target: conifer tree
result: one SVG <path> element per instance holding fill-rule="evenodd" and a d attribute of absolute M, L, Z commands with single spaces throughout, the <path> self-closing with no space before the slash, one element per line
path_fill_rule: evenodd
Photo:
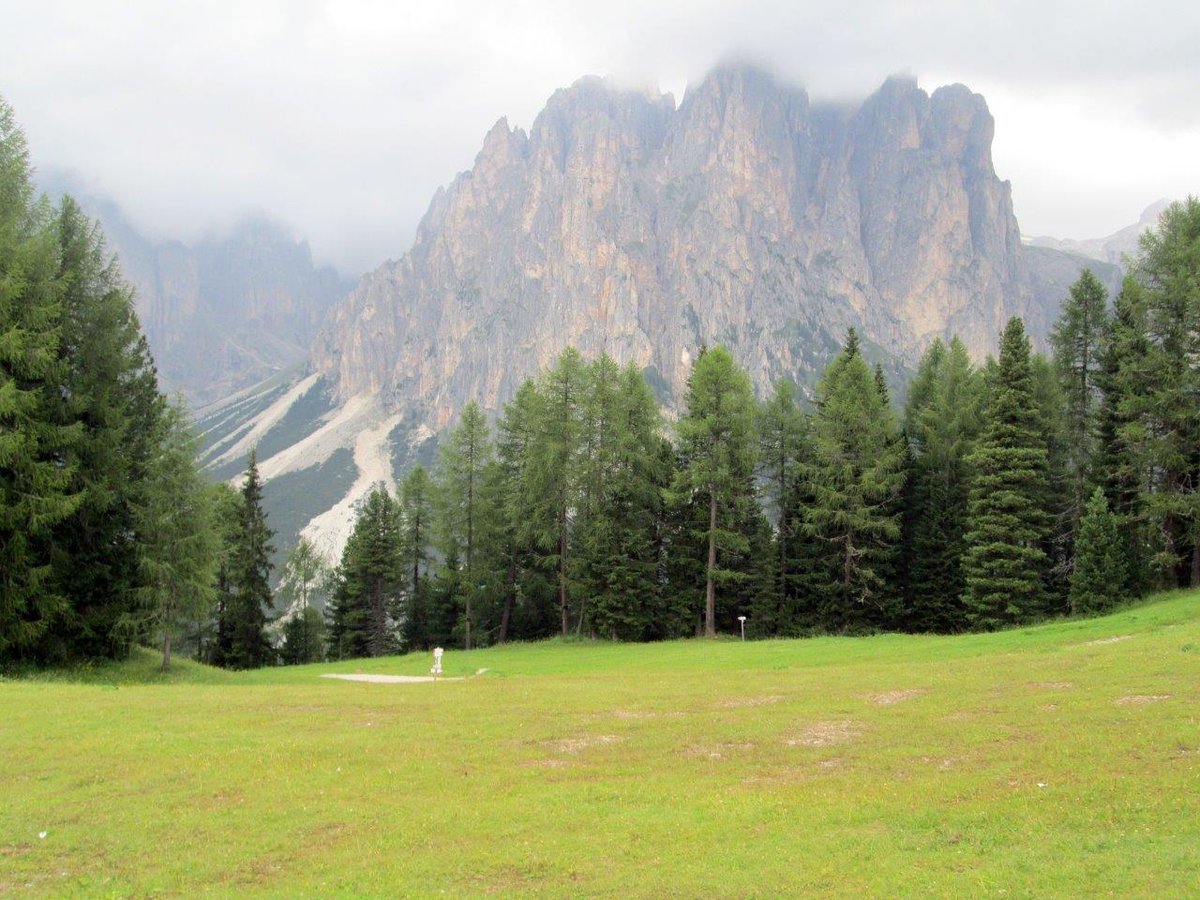
<path fill-rule="evenodd" d="M 321 614 L 313 604 L 325 598 L 330 589 L 333 573 L 325 559 L 306 537 L 300 536 L 284 562 L 280 575 L 278 593 L 285 606 L 281 624 L 283 641 L 280 660 L 286 664 L 297 664 L 315 661 L 323 657 L 324 623 Z"/>
<path fill-rule="evenodd" d="M 706 546 L 704 632 L 707 637 L 716 635 L 716 591 L 718 582 L 727 583 L 737 578 L 739 572 L 721 564 L 721 554 L 746 554 L 750 546 L 746 536 L 734 528 L 747 491 L 752 490 L 757 451 L 757 436 L 755 432 L 755 403 L 748 375 L 738 367 L 728 349 L 718 346 L 698 355 L 689 379 L 684 412 L 675 428 L 682 462 L 672 489 L 676 497 L 696 499 L 707 514 L 704 532 Z"/>
<path fill-rule="evenodd" d="M 1071 287 L 1050 337 L 1055 368 L 1061 386 L 1064 404 L 1063 427 L 1069 479 L 1068 498 L 1068 528 L 1072 536 L 1088 498 L 1091 467 L 1095 451 L 1096 421 L 1099 392 L 1097 381 L 1100 369 L 1100 349 L 1106 325 L 1107 292 L 1090 269 L 1084 269 L 1079 278 Z"/>
<path fill-rule="evenodd" d="M 383 485 L 376 485 L 359 508 L 354 528 L 344 550 L 334 592 L 330 631 L 331 649 L 340 658 L 360 656 L 382 656 L 397 649 L 395 620 L 398 609 L 405 567 L 402 552 L 399 517 L 395 503 Z M 456 578 L 456 568 L 451 570 L 450 579 Z"/>
<path fill-rule="evenodd" d="M 773 558 L 771 602 L 756 610 L 755 627 L 766 633 L 785 635 L 794 633 L 799 624 L 798 595 L 802 587 L 803 563 L 795 547 L 803 525 L 803 510 L 799 503 L 798 484 L 801 478 L 801 466 L 809 462 L 807 423 L 796 402 L 794 386 L 788 380 L 775 381 L 772 397 L 760 408 L 758 429 L 760 441 L 759 459 L 765 500 L 776 521 Z"/>
<path fill-rule="evenodd" d="M 1140 397 L 1131 399 L 1132 410 L 1143 419 L 1139 451 L 1147 470 L 1155 475 L 1143 496 L 1147 508 L 1158 523 L 1162 549 L 1156 562 L 1170 583 L 1200 585 L 1200 343 L 1200 199 L 1189 197 L 1185 202 L 1172 204 L 1161 216 L 1158 229 L 1143 235 L 1135 271 L 1143 290 L 1147 346 Z"/>
<path fill-rule="evenodd" d="M 658 536 L 662 521 L 662 496 L 666 475 L 661 452 L 661 417 L 656 401 L 640 372 L 631 365 L 617 372 L 604 355 L 594 364 L 589 418 L 602 418 L 604 426 L 594 445 L 594 461 L 600 461 L 599 473 L 593 472 L 592 494 L 581 537 L 582 560 L 580 583 L 593 600 L 593 620 L 597 633 L 615 638 L 638 639 L 648 635 L 658 596 L 659 549 Z"/>
<path fill-rule="evenodd" d="M 504 643 L 515 633 L 531 638 L 548 636 L 562 622 L 552 622 L 548 582 L 535 562 L 536 548 L 533 525 L 536 512 L 545 513 L 544 497 L 538 495 L 539 480 L 534 470 L 534 452 L 537 445 L 542 398 L 533 380 L 526 378 L 498 421 L 497 466 L 493 472 L 492 489 L 496 492 L 500 515 L 497 525 L 494 564 L 503 571 L 502 601 L 497 631 L 497 642 Z"/>
<path fill-rule="evenodd" d="M 405 606 L 403 618 L 404 645 L 408 649 L 430 649 L 427 601 L 427 581 L 430 558 L 433 486 L 425 469 L 417 465 L 407 474 L 400 488 L 399 511 L 401 527 L 401 548 L 403 556 L 405 580 Z"/>
<path fill-rule="evenodd" d="M 905 569 L 907 573 L 905 626 L 916 631 L 954 632 L 964 628 L 962 556 L 967 515 L 969 470 L 967 460 L 973 451 L 983 424 L 983 379 L 972 364 L 964 345 L 956 337 L 947 349 L 938 339 L 924 354 L 909 393 L 904 425 L 911 453 L 907 491 Z"/>
<path fill-rule="evenodd" d="M 1046 451 L 1046 480 L 1041 505 L 1046 514 L 1049 528 L 1042 543 L 1047 562 L 1040 615 L 1059 615 L 1068 612 L 1068 592 L 1074 556 L 1075 523 L 1073 501 L 1074 482 L 1063 391 L 1052 362 L 1040 353 L 1032 353 L 1030 361 L 1034 405 L 1038 430 L 1044 440 Z"/>
<path fill-rule="evenodd" d="M 1127 578 L 1126 565 L 1118 532 L 1118 518 L 1109 511 L 1102 487 L 1097 487 L 1089 501 L 1079 529 L 1076 552 L 1076 565 L 1070 581 L 1070 609 L 1073 614 L 1100 614 L 1111 610 L 1123 599 Z"/>
<path fill-rule="evenodd" d="M 580 355 L 574 348 L 567 348 L 560 355 L 554 366 L 541 377 L 538 387 L 538 397 L 524 502 L 528 517 L 522 528 L 522 537 L 535 545 L 541 552 L 541 563 L 553 570 L 558 600 L 561 635 L 566 636 L 570 631 L 569 576 L 571 561 L 574 517 L 578 496 L 580 437 L 582 406 L 587 373 Z"/>
<path fill-rule="evenodd" d="M 52 415 L 64 425 L 80 424 L 83 433 L 73 448 L 73 486 L 83 495 L 79 508 L 56 528 L 55 541 L 62 550 L 54 560 L 54 578 L 60 590 L 72 598 L 70 617 L 57 632 L 68 654 L 115 657 L 125 654 L 138 637 L 143 620 L 138 607 L 146 589 L 134 518 L 164 412 L 164 401 L 158 391 L 156 373 L 133 309 L 132 289 L 124 282 L 99 230 L 69 197 L 63 199 L 58 215 L 60 275 L 63 283 L 62 378 Z"/>
<path fill-rule="evenodd" d="M 0 98 L 0 660 L 37 657 L 47 635 L 61 623 L 69 610 L 69 598 L 50 580 L 54 528 L 75 512 L 84 497 L 73 480 L 75 464 L 68 453 L 80 439 L 81 424 L 54 422 L 49 414 L 63 366 L 59 349 L 62 337 L 62 283 L 57 267 L 57 244 L 47 204 L 34 202 L 25 138 L 16 124 L 10 107 Z"/>
<path fill-rule="evenodd" d="M 894 416 L 871 370 L 858 351 L 857 336 L 851 328 L 845 350 L 828 366 L 817 389 L 817 412 L 812 421 L 813 457 L 807 472 L 815 502 L 806 511 L 806 533 L 822 544 L 827 562 L 824 584 L 819 584 L 822 624 L 833 631 L 874 629 L 885 623 L 895 586 L 887 582 L 900 537 L 898 502 L 904 478 L 904 456 Z"/>
<path fill-rule="evenodd" d="M 478 497 L 482 474 L 492 457 L 492 447 L 487 421 L 478 404 L 473 401 L 464 406 L 459 425 L 450 434 L 441 451 L 441 462 L 437 490 L 441 548 L 444 559 L 455 558 L 462 563 L 461 579 L 463 604 L 462 623 L 464 647 L 471 650 L 473 616 L 472 601 L 479 592 L 475 569 L 475 535 L 479 518 Z"/>
<path fill-rule="evenodd" d="M 1109 507 L 1118 520 L 1118 531 L 1125 556 L 1128 581 L 1125 591 L 1132 596 L 1139 596 L 1148 589 L 1150 581 L 1142 489 L 1147 480 L 1133 442 L 1139 440 L 1142 433 L 1140 412 L 1146 358 L 1148 349 L 1140 284 L 1129 274 L 1114 302 L 1114 309 L 1103 336 L 1097 382 L 1102 398 L 1098 414 L 1096 462 L 1093 471 L 1096 484 L 1103 488 Z"/>
<path fill-rule="evenodd" d="M 1031 619 L 1042 609 L 1045 576 L 1048 567 L 1044 544 L 1051 530 L 1043 504 L 1048 491 L 1046 446 L 1038 426 L 1038 411 L 1035 405 L 1029 343 L 1020 318 L 1012 318 L 1005 329 L 989 398 L 984 431 L 968 463 L 972 469 L 963 570 L 968 621 L 976 628 L 994 628 Z"/>
<path fill-rule="evenodd" d="M 163 650 L 162 671 L 170 669 L 173 642 L 186 624 L 209 616 L 214 602 L 220 538 L 213 516 L 212 494 L 196 466 L 197 441 L 188 424 L 186 413 L 179 406 L 169 406 L 161 420 L 155 455 L 151 460 L 134 513 L 142 575 L 141 599 L 145 616 L 149 620 Z"/>
<path fill-rule="evenodd" d="M 261 667 L 270 662 L 273 650 L 265 632 L 267 612 L 273 605 L 269 582 L 274 548 L 271 541 L 275 533 L 269 528 L 262 505 L 262 486 L 257 467 L 256 452 L 252 450 L 248 458 L 247 469 L 242 488 L 237 531 L 229 573 L 232 590 L 225 607 L 228 648 L 223 663 L 230 668 L 243 669 Z"/>

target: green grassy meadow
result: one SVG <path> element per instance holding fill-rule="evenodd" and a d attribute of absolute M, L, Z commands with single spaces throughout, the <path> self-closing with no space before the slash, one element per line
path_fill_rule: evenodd
<path fill-rule="evenodd" d="M 1200 894 L 1200 592 L 1156 598 L 1106 618 L 962 637 L 889 636 L 744 643 L 728 639 L 641 645 L 551 642 L 446 654 L 446 675 L 484 675 L 434 684 L 369 684 L 320 679 L 321 672 L 427 673 L 426 655 L 234 674 L 185 663 L 162 677 L 149 650 L 123 665 L 0 682 L 0 895 L 488 896 L 731 897 L 815 895 L 1018 896 L 1183 896 Z"/>

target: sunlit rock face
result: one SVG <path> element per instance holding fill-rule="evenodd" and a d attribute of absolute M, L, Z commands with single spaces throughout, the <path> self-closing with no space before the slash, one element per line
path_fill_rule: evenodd
<path fill-rule="evenodd" d="M 512 396 L 522 379 L 544 367 L 567 345 L 636 363 L 665 397 L 679 397 L 694 356 L 703 344 L 728 344 L 761 389 L 777 376 L 810 385 L 852 324 L 885 354 L 909 365 L 933 338 L 958 334 L 981 359 L 1011 315 L 1030 315 L 1040 328 L 1051 319 L 1029 273 L 1007 183 L 997 179 L 990 156 L 994 122 L 982 97 L 957 84 L 928 94 L 909 79 L 891 79 L 858 107 L 811 103 L 806 93 L 751 67 L 728 67 L 711 73 L 676 105 L 672 96 L 622 90 L 590 77 L 554 94 L 527 134 L 501 119 L 488 134 L 472 168 L 436 193 L 409 252 L 372 272 L 335 308 L 313 347 L 312 363 L 341 398 L 377 394 L 388 408 L 414 410 L 439 431 L 470 398 L 495 411 Z M 1042 278 L 1039 293 L 1056 294 L 1062 286 Z"/>

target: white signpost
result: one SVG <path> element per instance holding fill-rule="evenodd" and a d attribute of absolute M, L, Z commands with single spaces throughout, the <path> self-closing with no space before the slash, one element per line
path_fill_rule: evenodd
<path fill-rule="evenodd" d="M 740 624 L 741 630 L 741 638 L 743 642 L 745 639 L 745 624 L 747 617 L 743 615 L 737 617 Z"/>
<path fill-rule="evenodd" d="M 433 649 L 434 664 L 431 670 L 431 674 L 436 675 L 442 675 L 442 659 L 444 652 L 443 648 L 437 647 Z"/>

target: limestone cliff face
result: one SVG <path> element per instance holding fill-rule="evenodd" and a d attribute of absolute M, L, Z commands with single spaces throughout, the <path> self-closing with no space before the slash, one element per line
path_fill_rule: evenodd
<path fill-rule="evenodd" d="M 672 97 L 617 90 L 592 78 L 555 93 L 527 133 L 500 120 L 488 134 L 473 167 L 435 195 L 410 252 L 370 273 L 334 310 L 313 348 L 313 363 L 343 397 L 378 393 L 389 407 L 417 410 L 438 429 L 470 398 L 497 410 L 523 378 L 549 363 L 566 344 L 639 364 L 664 391 L 678 396 L 700 345 L 727 343 L 760 386 L 782 374 L 804 383 L 818 373 L 851 323 L 895 357 L 911 362 L 932 337 L 959 334 L 980 356 L 992 348 L 1007 316 L 1027 313 L 1031 295 L 1008 184 L 995 177 L 990 152 L 994 124 L 983 98 L 956 84 L 926 95 L 912 80 L 892 79 L 858 107 L 819 105 L 754 68 L 720 69 L 689 90 L 677 109 Z"/>
<path fill-rule="evenodd" d="M 52 195 L 71 192 L 89 215 L 101 222 L 109 251 L 116 255 L 124 277 L 135 287 L 138 316 L 151 348 L 164 390 L 183 392 L 194 409 L 229 396 L 307 360 L 309 347 L 331 305 L 353 287 L 332 268 L 315 266 L 307 243 L 294 241 L 281 227 L 262 219 L 245 220 L 224 236 L 186 245 L 178 241 L 153 241 L 138 231 L 111 200 L 87 194 L 67 172 L 43 176 L 43 188 Z"/>
<path fill-rule="evenodd" d="M 246 221 L 223 239 L 202 242 L 190 247 L 176 242 L 131 247 L 130 240 L 113 241 L 124 270 L 137 289 L 137 309 L 166 387 L 183 391 L 194 406 L 229 396 L 305 359 L 309 346 L 330 307 L 349 287 L 333 269 L 314 266 L 308 244 L 294 241 L 276 226 L 264 221 Z"/>

